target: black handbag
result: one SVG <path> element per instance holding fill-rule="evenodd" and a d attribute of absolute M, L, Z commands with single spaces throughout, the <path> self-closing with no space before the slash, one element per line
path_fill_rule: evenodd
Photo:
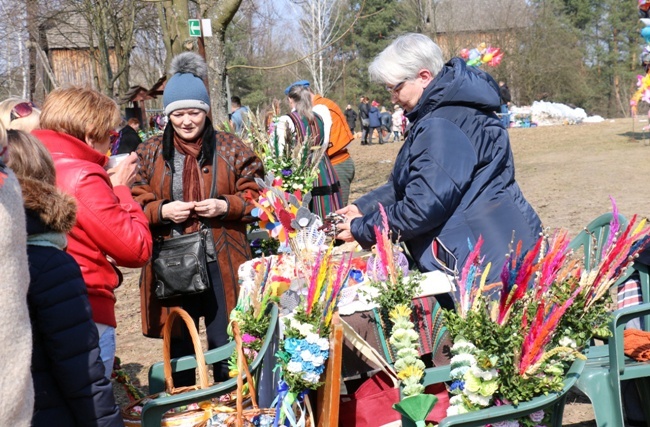
<path fill-rule="evenodd" d="M 210 289 L 210 283 L 207 264 L 208 260 L 212 261 L 216 259 L 210 227 L 202 221 L 199 231 L 188 234 L 162 239 L 155 244 L 152 260 L 152 266 L 154 274 L 154 293 L 158 299 L 165 299 L 180 296 L 198 294 Z M 209 198 L 214 198 L 216 194 L 216 146 L 213 158 L 213 170 L 210 194 Z M 211 250 L 206 250 L 208 245 L 212 245 Z"/>
<path fill-rule="evenodd" d="M 202 228 L 200 231 L 167 239 L 158 243 L 154 252 L 153 270 L 155 275 L 155 294 L 157 298 L 162 299 L 178 296 L 201 293 L 210 288 L 206 258 L 206 234 L 211 231 Z"/>

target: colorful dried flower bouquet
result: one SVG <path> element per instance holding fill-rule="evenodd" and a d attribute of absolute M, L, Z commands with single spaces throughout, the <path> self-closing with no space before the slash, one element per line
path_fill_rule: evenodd
<path fill-rule="evenodd" d="M 278 395 L 276 399 L 276 418 L 280 420 L 287 418 L 293 421 L 296 416 L 295 403 L 301 404 L 306 393 L 310 390 L 314 390 L 322 385 L 321 379 L 329 354 L 329 341 L 330 325 L 340 297 L 340 291 L 346 286 L 349 279 L 351 266 L 351 255 L 345 256 L 339 261 L 335 261 L 332 256 L 332 245 L 325 251 L 319 251 L 313 261 L 307 261 L 309 275 L 304 278 L 304 294 L 301 298 L 300 303 L 291 316 L 284 319 L 285 327 L 277 356 L 278 364 L 282 379 L 278 387 Z"/>
<path fill-rule="evenodd" d="M 567 369 L 575 358 L 584 358 L 581 352 L 594 336 L 602 336 L 609 317 L 610 300 L 608 290 L 626 270 L 637 253 L 648 244 L 650 231 L 645 225 L 645 220 L 637 223 L 635 216 L 625 230 L 620 230 L 616 219 L 610 226 L 610 237 L 604 246 L 601 261 L 596 265 L 585 267 L 569 248 L 569 240 L 566 232 L 558 232 L 551 237 L 542 235 L 534 248 L 527 253 L 521 253 L 520 247 L 512 251 L 501 273 L 500 289 L 496 298 L 490 295 L 484 281 L 491 264 L 483 267 L 480 255 L 482 238 L 476 243 L 461 273 L 455 295 L 456 310 L 444 312 L 447 326 L 453 338 L 450 393 L 453 394 L 447 414 L 451 416 L 494 406 L 511 403 L 515 405 L 541 395 L 561 390 Z M 550 421 L 550 414 L 540 411 L 522 419 L 498 423 L 493 426 L 543 426 Z"/>

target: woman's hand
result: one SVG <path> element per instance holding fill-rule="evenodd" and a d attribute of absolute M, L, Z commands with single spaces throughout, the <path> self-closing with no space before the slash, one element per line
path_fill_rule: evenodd
<path fill-rule="evenodd" d="M 349 218 L 350 220 L 357 217 L 363 216 L 362 214 L 356 205 L 352 204 L 350 204 L 336 211 L 337 214 L 340 214 L 345 216 Z"/>
<path fill-rule="evenodd" d="M 345 222 L 337 225 L 337 229 L 339 232 L 335 238 L 346 242 L 350 242 L 355 240 L 350 230 L 350 225 L 352 220 L 363 216 L 360 211 L 356 205 L 349 205 L 336 211 L 337 215 L 338 214 L 344 215 L 346 218 Z"/>
<path fill-rule="evenodd" d="M 198 216 L 210 218 L 219 216 L 224 215 L 227 211 L 227 201 L 220 199 L 206 199 L 202 201 L 195 202 L 194 209 Z"/>
<path fill-rule="evenodd" d="M 107 171 L 113 186 L 123 185 L 131 187 L 135 181 L 139 167 L 137 154 L 135 152 L 131 152 L 128 157 L 123 160 L 115 167 Z"/>
<path fill-rule="evenodd" d="M 346 242 L 350 242 L 355 240 L 350 230 L 350 221 L 347 220 L 343 223 L 339 224 L 335 227 L 338 232 L 337 236 L 336 234 L 336 239 L 341 240 Z"/>
<path fill-rule="evenodd" d="M 180 223 L 184 222 L 188 218 L 195 206 L 195 202 L 191 202 L 173 201 L 163 205 L 161 210 L 162 218 L 166 220 L 169 220 L 175 223 Z"/>

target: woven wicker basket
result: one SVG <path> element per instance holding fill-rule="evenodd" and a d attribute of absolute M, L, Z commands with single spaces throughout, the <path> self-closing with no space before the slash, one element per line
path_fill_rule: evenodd
<path fill-rule="evenodd" d="M 163 329 L 163 355 L 166 395 L 174 395 L 186 392 L 209 387 L 208 372 L 198 332 L 192 319 L 186 311 L 175 307 L 170 313 Z M 193 343 L 196 356 L 199 379 L 199 385 L 175 388 L 173 384 L 170 351 L 172 325 L 179 318 L 184 321 L 188 329 Z M 162 420 L 161 427 L 190 427 L 208 420 L 217 408 L 221 409 L 221 403 L 208 401 L 199 403 L 199 409 L 187 409 L 166 413 Z M 160 393 L 143 398 L 130 404 L 121 411 L 126 427 L 141 427 L 141 416 L 135 414 L 134 408 L 143 406 L 150 400 L 160 397 Z"/>
<path fill-rule="evenodd" d="M 236 343 L 238 375 L 237 382 L 236 412 L 229 409 L 214 409 L 213 416 L 223 412 L 228 414 L 227 419 L 220 424 L 221 426 L 244 427 L 254 426 L 253 419 L 260 415 L 264 414 L 274 416 L 276 409 L 260 409 L 257 403 L 256 390 L 251 376 L 246 358 L 244 354 L 240 331 L 237 323 L 233 321 L 232 326 L 233 335 Z M 248 381 L 250 395 L 251 407 L 244 410 L 243 403 L 244 373 Z M 209 419 L 196 425 L 196 427 L 205 427 L 213 425 Z"/>

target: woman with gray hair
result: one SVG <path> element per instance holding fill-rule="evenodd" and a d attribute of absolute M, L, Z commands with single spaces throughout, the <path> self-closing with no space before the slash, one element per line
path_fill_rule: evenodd
<path fill-rule="evenodd" d="M 393 235 L 404 241 L 419 271 L 443 270 L 454 275 L 463 266 L 470 251 L 469 243 L 474 246 L 481 235 L 485 242 L 482 251 L 485 263 L 493 263 L 487 280 L 497 282 L 512 238 L 522 242 L 522 252 L 532 248 L 542 230 L 538 215 L 524 197 L 515 179 L 513 158 L 507 132 L 494 112 L 499 108 L 500 98 L 498 84 L 484 71 L 466 66 L 462 59 L 454 58 L 445 64 L 440 48 L 426 35 L 410 33 L 400 36 L 375 58 L 369 68 L 371 80 L 385 84 L 393 103 L 403 107 L 412 126 L 398 155 L 389 181 L 338 212 L 347 216 L 348 222 L 340 225 L 338 238 L 347 241 L 355 240 L 367 248 L 375 243 L 374 226 L 382 223 L 378 205 L 383 204 Z"/>

